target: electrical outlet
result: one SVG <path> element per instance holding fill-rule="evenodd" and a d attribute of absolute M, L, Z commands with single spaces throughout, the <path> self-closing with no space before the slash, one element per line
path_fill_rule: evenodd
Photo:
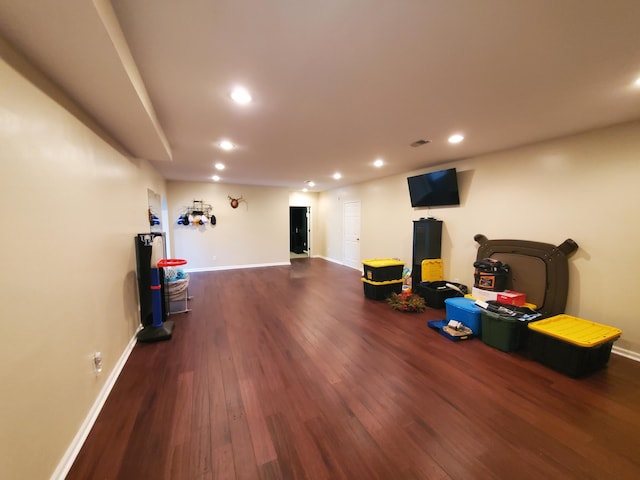
<path fill-rule="evenodd" d="M 213 257 L 212 255 L 212 260 L 215 261 L 217 260 L 217 256 L 215 254 Z"/>
<path fill-rule="evenodd" d="M 94 371 L 98 376 L 102 371 L 102 367 L 103 369 L 102 362 L 102 356 L 101 352 L 95 352 L 93 356 L 93 365 Z"/>

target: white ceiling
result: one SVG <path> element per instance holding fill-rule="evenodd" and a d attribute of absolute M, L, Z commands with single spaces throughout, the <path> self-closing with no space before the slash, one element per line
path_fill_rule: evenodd
<path fill-rule="evenodd" d="M 640 118 L 640 89 L 631 86 L 640 75 L 640 0 L 181 0 L 66 0 L 62 2 L 0 0 L 0 33 L 72 97 L 134 156 L 151 160 L 166 179 L 210 181 L 215 160 L 226 163 L 221 182 L 303 188 L 305 180 L 315 180 L 317 191 L 441 164 L 450 161 Z M 232 86 L 242 84 L 253 92 L 254 103 L 238 107 L 227 97 Z M 236 151 L 223 152 L 214 145 L 224 137 L 240 146 Z M 458 131 L 467 137 L 460 145 L 450 145 L 445 139 Z M 410 144 L 421 138 L 432 143 L 413 149 Z M 371 163 L 381 156 L 387 165 L 376 170 Z M 330 178 L 335 171 L 343 173 L 340 182 Z"/>

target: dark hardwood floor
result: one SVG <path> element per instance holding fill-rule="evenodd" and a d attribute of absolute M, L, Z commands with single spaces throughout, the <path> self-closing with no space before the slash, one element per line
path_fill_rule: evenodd
<path fill-rule="evenodd" d="M 395 312 L 384 303 L 365 299 L 358 271 L 317 259 L 298 259 L 289 267 L 272 267 L 190 274 L 191 312 L 172 316 L 176 324 L 172 341 L 136 346 L 67 478 L 72 479 L 161 479 L 198 480 L 231 479 L 598 479 L 640 479 L 640 364 L 613 354 L 608 367 L 584 379 L 572 379 L 527 359 L 525 354 L 502 353 L 477 339 L 454 344 L 426 326 L 427 319 L 442 318 L 444 312 L 430 309 L 421 315 Z"/>

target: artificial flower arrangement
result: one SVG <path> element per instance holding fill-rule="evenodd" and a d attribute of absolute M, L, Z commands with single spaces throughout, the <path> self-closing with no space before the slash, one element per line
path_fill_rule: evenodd
<path fill-rule="evenodd" d="M 423 298 L 415 294 L 408 292 L 403 292 L 399 294 L 393 292 L 386 302 L 395 310 L 406 312 L 423 312 L 426 308 L 425 302 Z"/>

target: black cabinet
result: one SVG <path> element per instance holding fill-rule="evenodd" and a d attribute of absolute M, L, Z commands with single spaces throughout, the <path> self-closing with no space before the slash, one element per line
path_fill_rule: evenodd
<path fill-rule="evenodd" d="M 413 240 L 412 269 L 412 279 L 413 285 L 417 286 L 421 280 L 421 264 L 424 259 L 436 259 L 441 258 L 442 221 L 434 219 L 421 219 L 414 221 Z"/>

